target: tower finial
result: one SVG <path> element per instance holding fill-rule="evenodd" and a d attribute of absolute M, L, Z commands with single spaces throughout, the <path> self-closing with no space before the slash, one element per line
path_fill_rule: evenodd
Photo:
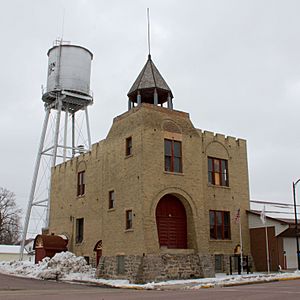
<path fill-rule="evenodd" d="M 151 57 L 150 46 L 150 21 L 149 12 L 149 8 L 147 8 L 147 15 L 148 31 L 148 54 L 149 58 Z"/>

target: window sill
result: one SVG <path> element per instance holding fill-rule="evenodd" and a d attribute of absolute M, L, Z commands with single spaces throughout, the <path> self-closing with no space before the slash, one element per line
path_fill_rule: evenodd
<path fill-rule="evenodd" d="M 132 228 L 128 229 L 125 229 L 124 231 L 125 233 L 130 232 L 134 232 L 134 229 Z"/>
<path fill-rule="evenodd" d="M 232 240 L 230 239 L 210 239 L 209 242 L 232 242 Z"/>
<path fill-rule="evenodd" d="M 175 249 L 163 247 L 160 247 L 160 253 L 163 254 L 183 254 L 188 255 L 196 253 L 194 249 L 188 249 L 190 248 L 184 249 Z"/>
<path fill-rule="evenodd" d="M 115 208 L 110 208 L 106 211 L 111 212 L 113 212 L 117 209 Z"/>
<path fill-rule="evenodd" d="M 180 176 L 184 176 L 184 173 L 175 172 L 165 171 L 164 170 L 164 174 L 176 175 Z"/>
<path fill-rule="evenodd" d="M 84 198 L 85 196 L 85 194 L 81 195 L 77 195 L 77 199 Z"/>
<path fill-rule="evenodd" d="M 208 187 L 219 188 L 227 189 L 231 189 L 231 187 L 229 186 L 215 185 L 208 183 Z"/>
<path fill-rule="evenodd" d="M 133 156 L 133 154 L 128 154 L 130 155 L 125 155 L 125 157 L 123 158 L 127 159 Z"/>

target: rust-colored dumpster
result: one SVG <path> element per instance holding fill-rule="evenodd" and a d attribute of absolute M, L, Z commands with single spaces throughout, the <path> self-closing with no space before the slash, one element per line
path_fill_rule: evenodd
<path fill-rule="evenodd" d="M 48 257 L 52 258 L 55 254 L 61 252 L 69 250 L 67 248 L 68 240 L 61 237 L 62 236 L 54 235 L 46 235 L 40 234 L 42 235 L 37 235 L 34 241 L 35 259 L 35 263 L 36 263 L 40 262 L 43 258 Z"/>

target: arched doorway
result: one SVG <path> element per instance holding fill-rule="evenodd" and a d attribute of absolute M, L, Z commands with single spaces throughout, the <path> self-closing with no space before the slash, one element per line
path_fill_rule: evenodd
<path fill-rule="evenodd" d="M 102 240 L 99 240 L 96 244 L 94 248 L 94 250 L 96 253 L 96 267 L 98 266 L 100 259 L 102 255 Z"/>
<path fill-rule="evenodd" d="M 164 247 L 176 249 L 187 249 L 187 221 L 185 208 L 179 199 L 175 196 L 168 194 L 161 198 L 156 208 L 156 219 L 159 241 L 160 247 Z"/>

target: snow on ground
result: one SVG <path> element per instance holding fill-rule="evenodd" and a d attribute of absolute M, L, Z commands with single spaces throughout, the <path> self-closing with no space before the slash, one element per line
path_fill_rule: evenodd
<path fill-rule="evenodd" d="M 95 269 L 88 265 L 83 257 L 76 257 L 72 252 L 63 252 L 57 254 L 51 259 L 47 257 L 42 260 L 39 264 L 35 264 L 26 261 L 0 262 L 0 273 L 8 274 L 23 277 L 50 280 L 70 281 L 80 283 L 89 283 L 114 287 L 127 288 L 150 289 L 165 289 L 170 288 L 193 289 L 197 289 L 205 287 L 210 287 L 252 283 L 257 282 L 264 282 L 278 280 L 283 280 L 296 278 L 300 278 L 300 271 L 281 273 L 273 273 L 269 274 L 263 273 L 236 275 L 217 274 L 216 278 L 208 278 L 184 280 L 174 280 L 159 282 L 154 282 L 143 284 L 132 284 L 127 280 L 111 280 L 96 278 L 95 275 Z"/>

